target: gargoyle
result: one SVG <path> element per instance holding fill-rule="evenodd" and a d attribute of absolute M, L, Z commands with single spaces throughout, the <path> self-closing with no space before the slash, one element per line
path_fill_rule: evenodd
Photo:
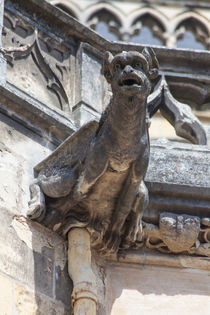
<path fill-rule="evenodd" d="M 138 233 L 141 228 L 141 219 L 148 202 L 148 192 L 144 183 L 144 179 L 147 169 L 149 157 L 149 147 L 147 109 L 147 98 L 151 91 L 151 80 L 156 78 L 158 74 L 158 63 L 153 50 L 145 48 L 142 53 L 134 51 L 130 52 L 123 52 L 113 57 L 111 53 L 107 52 L 104 59 L 103 70 L 105 77 L 112 86 L 113 98 L 103 114 L 99 123 L 94 121 L 84 126 L 53 152 L 48 158 L 35 168 L 39 176 L 31 186 L 32 199 L 30 205 L 29 217 L 37 220 L 61 234 L 65 235 L 72 226 L 87 226 L 94 231 L 93 236 L 95 247 L 104 252 L 116 252 L 120 246 L 126 247 L 135 242 Z"/>
<path fill-rule="evenodd" d="M 148 119 L 159 109 L 174 127 L 177 133 L 195 143 L 206 144 L 206 134 L 202 125 L 192 113 L 189 107 L 176 101 L 171 94 L 164 79 L 160 83 L 158 89 L 151 95 L 152 80 L 158 76 L 158 62 L 152 49 L 146 48 L 140 53 L 136 51 L 120 53 L 115 56 L 108 52 L 105 55 L 103 67 L 104 76 L 112 88 L 113 96 L 99 122 L 93 121 L 85 125 L 62 143 L 48 158 L 35 167 L 38 177 L 31 186 L 32 199 L 30 203 L 29 217 L 38 221 L 62 235 L 66 235 L 72 227 L 88 227 L 92 232 L 92 245 L 102 252 L 115 252 L 120 248 L 127 248 L 139 242 L 139 235 L 141 235 L 141 219 L 148 203 L 148 192 L 143 180 L 147 170 L 149 155 Z"/>

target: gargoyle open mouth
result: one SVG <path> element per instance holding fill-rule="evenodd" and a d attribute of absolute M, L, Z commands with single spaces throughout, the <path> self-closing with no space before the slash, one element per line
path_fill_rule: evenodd
<path fill-rule="evenodd" d="M 120 80 L 119 85 L 122 86 L 126 86 L 130 87 L 135 86 L 140 86 L 142 82 L 141 82 L 140 78 L 126 78 L 128 79 L 124 79 Z"/>

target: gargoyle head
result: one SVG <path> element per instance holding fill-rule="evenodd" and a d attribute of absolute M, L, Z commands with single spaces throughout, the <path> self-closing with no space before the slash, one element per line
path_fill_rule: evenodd
<path fill-rule="evenodd" d="M 137 95 L 143 98 L 148 96 L 150 92 L 151 88 L 151 84 L 150 80 L 155 79 L 158 75 L 158 62 L 155 55 L 154 51 L 150 48 L 144 48 L 144 50 L 140 53 L 136 51 L 123 52 L 113 56 L 110 52 L 106 52 L 103 65 L 103 72 L 107 82 L 111 84 L 113 93 L 119 93 L 123 95 L 132 96 Z"/>

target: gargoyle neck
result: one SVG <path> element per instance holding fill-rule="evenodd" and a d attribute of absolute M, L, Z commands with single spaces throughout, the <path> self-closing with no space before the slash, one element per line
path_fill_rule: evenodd
<path fill-rule="evenodd" d="M 115 130 L 119 130 L 116 136 L 118 138 L 123 137 L 123 139 L 128 138 L 130 142 L 134 141 L 134 142 L 138 141 L 141 137 L 146 131 L 147 127 L 146 120 L 146 99 L 141 99 L 137 97 L 132 98 L 124 96 L 114 95 L 111 104 L 111 109 L 109 117 L 109 121 L 110 129 L 113 129 L 113 133 L 115 133 Z"/>
<path fill-rule="evenodd" d="M 123 118 L 127 120 L 133 119 L 132 120 L 144 121 L 144 120 L 146 116 L 146 104 L 147 98 L 142 98 L 138 96 L 126 96 L 118 93 L 113 95 L 112 104 L 112 113 L 114 113 L 118 115 L 119 120 L 121 116 Z"/>

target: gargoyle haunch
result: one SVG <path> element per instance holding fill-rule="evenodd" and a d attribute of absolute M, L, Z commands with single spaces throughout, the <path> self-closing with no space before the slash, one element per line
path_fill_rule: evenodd
<path fill-rule="evenodd" d="M 158 77 L 158 62 L 152 49 L 146 48 L 140 53 L 135 51 L 129 52 L 123 52 L 113 57 L 111 53 L 107 52 L 104 59 L 103 72 L 106 79 L 111 85 L 113 94 L 111 101 L 102 115 L 99 122 L 93 121 L 82 127 L 65 141 L 45 160 L 34 168 L 38 173 L 38 177 L 30 187 L 32 196 L 30 203 L 29 217 L 38 221 L 62 235 L 66 234 L 72 227 L 88 227 L 92 232 L 92 246 L 103 252 L 115 252 L 121 247 L 125 248 L 134 245 L 138 234 L 138 239 L 141 232 L 141 219 L 148 202 L 148 192 L 144 183 L 144 179 L 147 169 L 149 158 L 148 118 L 148 106 L 147 99 L 151 91 L 151 80 Z"/>

